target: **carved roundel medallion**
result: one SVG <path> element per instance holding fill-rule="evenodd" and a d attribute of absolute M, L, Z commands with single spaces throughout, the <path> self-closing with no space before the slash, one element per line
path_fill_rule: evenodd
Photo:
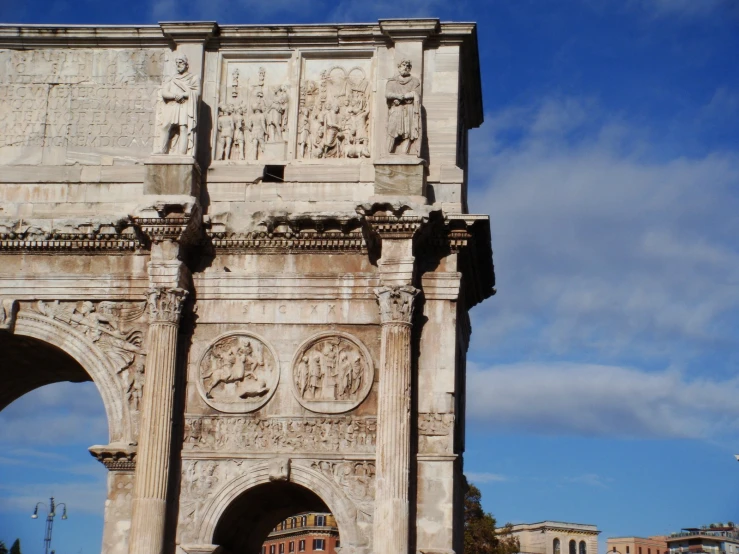
<path fill-rule="evenodd" d="M 374 377 L 374 371 L 370 354 L 364 345 L 356 338 L 348 334 L 337 332 L 327 332 L 315 336 L 303 343 L 296 353 L 292 366 L 292 388 L 298 402 L 304 407 L 314 412 L 335 414 L 352 410 L 364 401 L 370 391 Z"/>
<path fill-rule="evenodd" d="M 199 374 L 197 382 L 198 390 L 207 404 L 221 412 L 240 413 L 256 410 L 265 404 L 275 392 L 279 379 L 279 368 L 275 351 L 260 337 L 250 332 L 232 332 L 220 336 L 210 345 L 201 358 L 198 367 Z"/>

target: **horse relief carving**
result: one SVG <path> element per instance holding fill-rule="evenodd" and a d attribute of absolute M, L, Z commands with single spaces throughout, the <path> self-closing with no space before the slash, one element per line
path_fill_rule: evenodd
<path fill-rule="evenodd" d="M 365 399 L 371 388 L 374 375 L 371 358 L 366 348 L 355 338 L 342 333 L 324 333 L 312 338 L 301 346 L 293 363 L 293 390 L 299 403 L 311 411 L 326 413 L 341 413 L 355 408 Z"/>
<path fill-rule="evenodd" d="M 199 364 L 199 374 L 198 387 L 205 402 L 220 411 L 233 413 L 246 412 L 257 409 L 267 402 L 275 390 L 279 377 L 276 356 L 263 340 L 249 333 L 230 333 L 219 338 L 207 349 Z"/>

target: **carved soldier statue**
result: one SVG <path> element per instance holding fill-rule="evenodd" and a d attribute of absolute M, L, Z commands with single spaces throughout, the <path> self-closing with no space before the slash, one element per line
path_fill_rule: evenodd
<path fill-rule="evenodd" d="M 421 133 L 420 80 L 411 75 L 412 63 L 408 60 L 402 60 L 398 65 L 398 75 L 388 80 L 386 88 L 386 97 L 389 109 L 387 128 L 387 152 L 393 154 L 398 150 L 403 154 L 408 154 L 412 152 L 418 155 L 418 143 Z"/>
<path fill-rule="evenodd" d="M 175 60 L 177 74 L 164 82 L 158 93 L 158 100 L 157 121 L 160 126 L 160 134 L 159 153 L 168 154 L 171 146 L 175 146 L 176 138 L 176 153 L 184 155 L 190 153 L 194 154 L 195 134 L 197 124 L 201 86 L 200 79 L 188 71 L 189 67 L 187 56 L 183 54 L 178 54 Z"/>

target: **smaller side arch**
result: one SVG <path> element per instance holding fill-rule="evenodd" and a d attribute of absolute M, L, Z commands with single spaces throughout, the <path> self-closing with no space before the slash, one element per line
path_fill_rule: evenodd
<path fill-rule="evenodd" d="M 119 383 L 115 380 L 115 369 L 104 352 L 80 333 L 68 326 L 51 318 L 22 309 L 17 316 L 14 331 L 15 335 L 31 337 L 43 341 L 56 347 L 68 354 L 85 370 L 95 384 L 101 396 L 108 421 L 109 439 L 111 443 L 133 443 L 130 413 L 128 405 L 124 402 Z"/>
<path fill-rule="evenodd" d="M 290 482 L 301 486 L 317 495 L 328 507 L 336 519 L 341 535 L 342 544 L 347 546 L 366 547 L 367 543 L 357 527 L 357 510 L 353 503 L 338 485 L 316 470 L 295 463 L 290 469 Z M 225 485 L 208 504 L 204 510 L 198 533 L 199 544 L 212 544 L 219 520 L 234 500 L 255 487 L 270 483 L 271 463 L 265 462 L 252 467 L 247 474 L 237 477 Z"/>

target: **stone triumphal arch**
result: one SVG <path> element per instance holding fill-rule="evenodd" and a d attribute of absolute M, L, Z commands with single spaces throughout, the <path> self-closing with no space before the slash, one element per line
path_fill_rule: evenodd
<path fill-rule="evenodd" d="M 357 25 L 244 26 L 197 22 L 131 27 L 0 26 L 0 345 L 3 355 L 0 409 L 31 389 L 58 381 L 94 381 L 109 419 L 109 443 L 89 449 L 109 470 L 103 553 L 138 554 L 231 552 L 254 554 L 275 524 L 298 510 L 333 512 L 339 525 L 342 554 L 461 553 L 465 367 L 470 308 L 493 294 L 494 279 L 488 217 L 467 213 L 467 132 L 483 122 L 475 25 L 418 18 Z"/>

